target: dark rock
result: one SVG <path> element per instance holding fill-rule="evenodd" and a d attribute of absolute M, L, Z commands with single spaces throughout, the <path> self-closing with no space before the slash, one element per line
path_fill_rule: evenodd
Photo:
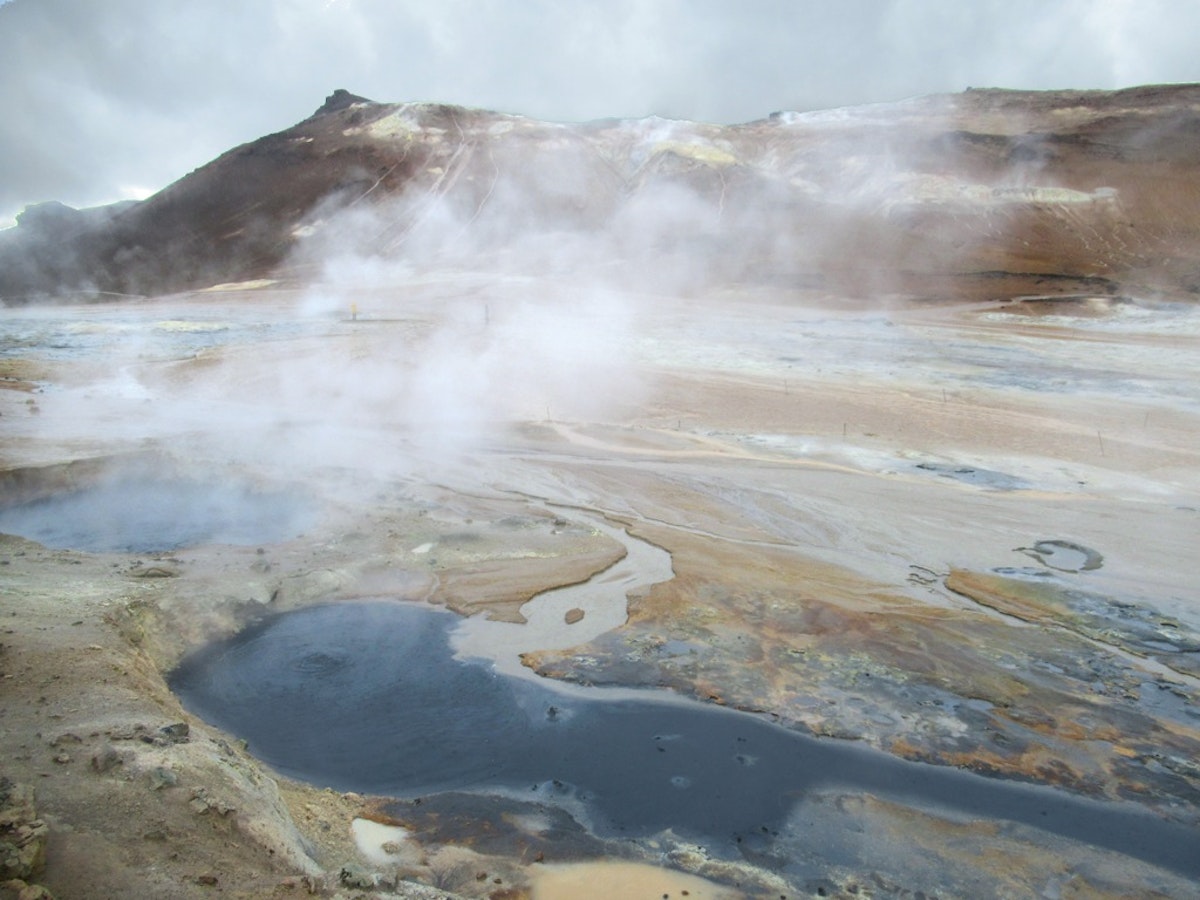
<path fill-rule="evenodd" d="M 345 109 L 357 103 L 373 103 L 369 99 L 353 94 L 346 90 L 338 88 L 327 97 L 322 105 L 314 115 L 323 115 Z"/>
<path fill-rule="evenodd" d="M 159 733 L 171 743 L 180 743 L 187 742 L 189 738 L 190 727 L 187 722 L 180 722 L 164 726 L 159 729 Z"/>

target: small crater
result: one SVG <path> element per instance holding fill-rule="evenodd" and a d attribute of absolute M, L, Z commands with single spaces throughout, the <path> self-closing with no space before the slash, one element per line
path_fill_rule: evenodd
<path fill-rule="evenodd" d="M 1098 569 L 1103 565 L 1103 557 L 1099 552 L 1080 544 L 1064 540 L 1040 540 L 1031 547 L 1016 548 L 1018 552 L 1022 552 L 1046 566 L 1055 570 L 1074 573 Z"/>

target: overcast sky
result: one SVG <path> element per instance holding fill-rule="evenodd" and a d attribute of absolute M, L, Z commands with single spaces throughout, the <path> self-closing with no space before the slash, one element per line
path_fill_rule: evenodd
<path fill-rule="evenodd" d="M 555 120 L 656 115 L 721 122 L 749 121 L 777 110 L 826 108 L 978 87 L 1106 89 L 1145 83 L 1200 81 L 1200 0 L 165 0 L 0 0 L 0 227 L 27 203 L 53 199 L 80 206 L 148 195 L 239 143 L 288 127 L 311 113 L 338 86 L 380 101 L 428 100 L 478 106 Z"/>

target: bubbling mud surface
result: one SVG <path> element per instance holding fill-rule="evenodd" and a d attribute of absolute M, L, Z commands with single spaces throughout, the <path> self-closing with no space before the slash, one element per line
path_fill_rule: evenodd
<path fill-rule="evenodd" d="M 277 615 L 185 658 L 169 678 L 172 687 L 191 711 L 248 741 L 251 752 L 284 774 L 341 789 L 403 798 L 446 790 L 496 792 L 563 805 L 582 817 L 596 834 L 608 837 L 646 836 L 667 830 L 705 842 L 714 853 L 736 857 L 750 842 L 762 852 L 804 798 L 827 788 L 847 788 L 951 814 L 1020 823 L 1193 876 L 1200 875 L 1193 830 L 1166 822 L 1132 806 L 1094 802 L 1046 788 L 997 781 L 946 768 L 908 762 L 843 741 L 813 739 L 746 714 L 685 701 L 648 690 L 641 701 L 608 702 L 604 689 L 570 693 L 454 658 L 450 634 L 458 620 L 448 613 L 411 603 L 347 602 Z"/>
<path fill-rule="evenodd" d="M 258 490 L 246 483 L 152 474 L 145 478 L 128 471 L 77 489 L 38 498 L 0 509 L 0 532 L 20 535 L 52 549 L 104 552 L 155 553 L 206 543 L 245 545 L 276 542 L 296 536 L 312 518 L 311 504 L 304 498 L 286 490 Z"/>

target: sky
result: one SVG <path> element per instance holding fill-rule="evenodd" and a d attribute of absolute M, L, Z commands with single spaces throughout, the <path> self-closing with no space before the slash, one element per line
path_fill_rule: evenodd
<path fill-rule="evenodd" d="M 1199 81 L 1200 0 L 604 0 L 0 0 L 0 228 L 27 204 L 54 199 L 78 207 L 149 195 L 238 144 L 290 126 L 311 114 L 336 87 L 384 102 L 433 101 L 475 106 L 558 121 L 653 115 L 725 123 L 754 120 L 777 110 L 808 110 L 888 101 L 973 87 L 1111 89 L 1139 84 Z"/>

